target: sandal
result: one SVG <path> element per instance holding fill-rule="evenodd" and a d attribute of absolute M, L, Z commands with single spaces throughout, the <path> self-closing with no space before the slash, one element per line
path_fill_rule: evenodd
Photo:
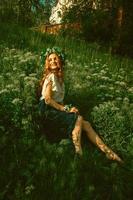
<path fill-rule="evenodd" d="M 123 163 L 123 161 L 117 154 L 112 151 L 108 151 L 106 154 L 106 157 L 111 160 L 118 161 L 119 163 Z"/>

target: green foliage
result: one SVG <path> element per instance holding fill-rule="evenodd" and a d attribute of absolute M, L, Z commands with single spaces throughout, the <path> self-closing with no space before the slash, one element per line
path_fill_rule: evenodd
<path fill-rule="evenodd" d="M 95 127 L 99 130 L 105 141 L 107 143 L 115 149 L 117 149 L 120 151 L 126 152 L 128 147 L 127 143 L 131 143 L 130 142 L 132 139 L 132 128 L 128 128 L 132 126 L 131 123 L 133 116 L 133 112 L 131 115 L 132 109 L 132 104 L 130 105 L 128 101 L 124 101 L 121 105 L 116 105 L 118 104 L 115 100 L 114 102 L 108 101 L 110 102 L 105 102 L 102 104 L 93 108 L 92 115 L 93 120 Z M 125 105 L 126 107 L 126 113 L 125 110 Z"/>
<path fill-rule="evenodd" d="M 57 199 L 66 200 L 81 199 L 85 200 L 90 199 L 96 199 L 100 200 L 107 199 L 113 199 L 130 200 L 133 194 L 132 188 L 133 172 L 133 163 L 132 158 L 133 154 L 132 147 L 133 143 L 132 136 L 133 122 L 132 103 L 132 97 L 133 89 L 131 83 L 132 78 L 129 73 L 132 65 L 132 60 L 122 59 L 116 58 L 104 52 L 99 51 L 99 45 L 95 44 L 87 44 L 82 41 L 76 41 L 72 39 L 42 35 L 10 24 L 10 26 L 5 25 L 1 26 L 0 65 L 0 152 L 0 199 L 4 200 L 8 199 L 12 200 L 17 199 L 28 200 Z M 38 102 L 36 96 L 36 88 L 43 70 L 40 64 L 40 55 L 43 47 L 51 47 L 54 45 L 65 47 L 68 56 L 66 62 L 65 72 L 67 93 L 66 102 L 78 106 L 82 114 L 93 123 L 96 129 L 110 147 L 119 152 L 126 164 L 123 167 L 109 160 L 95 147 L 83 140 L 83 157 L 79 159 L 75 156 L 72 142 L 69 140 L 61 140 L 60 142 L 51 144 L 45 139 L 45 130 L 41 130 L 42 122 L 39 117 L 38 108 Z M 43 136 L 40 131 L 43 131 Z"/>
<path fill-rule="evenodd" d="M 4 21 L 5 23 L 10 22 L 12 22 L 26 26 L 30 26 L 37 25 L 43 22 L 43 23 L 47 23 L 48 22 L 51 10 L 51 7 L 54 5 L 55 1 L 56 0 L 42 1 L 42 2 L 39 0 L 17 0 L 4 0 L 1 2 L 0 13 L 0 21 L 2 22 Z"/>
<path fill-rule="evenodd" d="M 113 22 L 114 18 L 114 14 L 112 10 L 111 11 L 106 8 L 106 9 L 100 5 L 103 2 L 99 2 L 100 8 L 96 2 L 97 9 L 94 9 L 91 1 L 83 1 L 76 4 L 69 10 L 65 14 L 63 20 L 63 22 L 69 22 L 73 23 L 76 22 L 81 23 L 81 30 L 82 34 L 79 35 L 81 36 L 85 39 L 89 41 L 102 41 L 110 43 L 109 41 L 111 41 L 113 37 L 113 32 L 114 32 L 113 28 L 114 28 Z"/>
<path fill-rule="evenodd" d="M 85 38 L 90 41 L 101 41 L 108 42 L 112 40 L 113 32 L 113 17 L 109 11 L 100 10 L 96 10 L 89 13 L 85 12 L 87 13 L 82 17 L 83 31 Z"/>
<path fill-rule="evenodd" d="M 72 30 L 67 29 L 63 31 L 64 36 L 65 34 L 72 35 L 72 36 L 76 35 L 76 37 L 85 39 L 87 41 L 97 42 L 101 43 L 108 48 L 111 48 L 112 53 L 117 53 L 123 55 L 133 56 L 132 51 L 133 53 L 133 41 L 132 37 L 133 33 L 133 25 L 132 21 L 133 15 L 132 9 L 133 11 L 133 2 L 124 0 L 124 1 L 117 0 L 115 1 L 110 1 L 102 0 L 96 1 L 86 0 L 88 1 L 82 0 L 84 1 L 75 1 L 75 3 L 64 15 L 62 22 L 67 23 L 73 23 L 77 22 L 81 24 L 81 28 L 80 33 L 77 33 Z M 120 7 L 122 10 L 120 15 L 119 11 Z M 121 20 L 120 22 L 118 21 Z"/>
<path fill-rule="evenodd" d="M 131 19 L 133 19 L 133 11 L 132 13 L 133 7 L 133 2 L 130 2 L 130 3 L 126 1 L 123 1 L 122 5 L 124 9 L 125 17 L 123 20 L 122 29 L 121 27 L 120 36 L 120 40 L 119 44 L 118 49 L 117 51 L 121 53 L 122 55 L 126 53 L 128 55 L 132 57 L 133 55 L 133 37 L 132 39 L 133 31 L 133 24 Z"/>

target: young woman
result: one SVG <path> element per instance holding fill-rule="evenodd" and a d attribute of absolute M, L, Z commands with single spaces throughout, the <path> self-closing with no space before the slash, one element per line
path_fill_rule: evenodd
<path fill-rule="evenodd" d="M 92 127 L 90 123 L 83 118 L 80 114 L 77 108 L 69 105 L 65 105 L 63 100 L 64 100 L 65 87 L 64 86 L 64 78 L 63 69 L 64 59 L 64 55 L 60 50 L 59 48 L 55 47 L 51 48 L 53 49 L 47 49 L 46 53 L 41 55 L 43 56 L 42 57 L 44 69 L 43 77 L 40 83 L 40 84 L 42 88 L 40 102 L 40 110 L 43 116 L 45 116 L 45 120 L 48 122 L 49 126 L 53 128 L 53 133 L 55 129 L 58 129 L 58 131 L 62 136 L 65 134 L 69 136 L 72 140 L 75 148 L 75 152 L 80 155 L 82 155 L 81 138 L 82 130 L 84 130 L 89 140 L 94 144 L 103 152 L 104 152 L 109 159 L 119 161 L 117 162 L 122 162 L 121 158 L 115 153 L 106 145 L 104 143 Z"/>

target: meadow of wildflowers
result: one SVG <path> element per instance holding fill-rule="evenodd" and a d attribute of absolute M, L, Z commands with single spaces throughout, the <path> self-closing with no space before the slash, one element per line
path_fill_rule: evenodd
<path fill-rule="evenodd" d="M 96 49 L 80 43 L 78 52 L 77 46 L 74 42 L 65 40 L 61 39 L 60 44 L 58 38 L 54 39 L 56 45 L 65 46 L 68 54 L 65 67 L 66 96 L 64 100 L 79 107 L 80 111 L 92 124 L 104 141 L 117 152 L 122 157 L 125 162 L 124 166 L 120 166 L 116 163 L 108 160 L 98 149 L 88 142 L 83 139 L 83 150 L 84 154 L 82 159 L 79 159 L 74 156 L 73 146 L 69 140 L 62 140 L 58 142 L 51 143 L 45 139 L 45 130 L 42 129 L 42 122 L 39 117 L 38 108 L 38 102 L 36 92 L 39 80 L 43 69 L 40 66 L 40 47 L 42 44 L 36 42 L 27 48 L 19 48 L 19 43 L 15 43 L 15 47 L 10 47 L 2 43 L 0 46 L 0 109 L 0 148 L 1 152 L 0 157 L 0 199 L 19 200 L 41 200 L 46 199 L 75 200 L 80 199 L 84 200 L 93 199 L 104 200 L 102 199 L 115 200 L 130 200 L 133 193 L 132 189 L 133 179 L 133 139 L 132 135 L 133 129 L 133 88 L 131 80 L 131 72 L 129 75 L 129 69 L 133 63 L 127 59 L 119 59 L 105 53 L 100 52 Z M 47 46 L 52 45 L 54 40 L 47 42 Z M 39 49 L 34 51 L 32 47 L 36 45 Z M 31 41 L 36 41 L 34 34 Z"/>

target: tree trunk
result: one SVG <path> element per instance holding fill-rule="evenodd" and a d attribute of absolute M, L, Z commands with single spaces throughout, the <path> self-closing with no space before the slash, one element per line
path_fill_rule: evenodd
<path fill-rule="evenodd" d="M 121 29 L 123 20 L 123 15 L 124 11 L 123 6 L 119 6 L 118 10 L 117 11 L 117 25 L 118 29 Z"/>

